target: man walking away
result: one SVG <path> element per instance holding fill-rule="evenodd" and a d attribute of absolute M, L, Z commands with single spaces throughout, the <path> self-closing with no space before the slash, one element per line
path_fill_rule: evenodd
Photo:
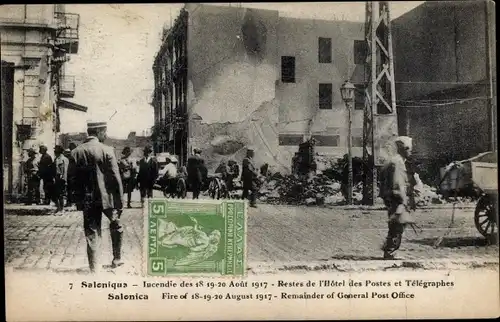
<path fill-rule="evenodd" d="M 242 174 L 243 188 L 242 199 L 250 198 L 250 206 L 256 208 L 256 196 L 258 188 L 258 182 L 259 174 L 257 169 L 255 166 L 253 159 L 254 155 L 254 151 L 248 148 L 246 157 L 243 161 L 242 166 Z"/>
<path fill-rule="evenodd" d="M 203 160 L 201 157 L 201 150 L 196 148 L 194 150 L 194 155 L 188 158 L 187 162 L 188 184 L 191 188 L 193 195 L 193 199 L 199 199 L 199 195 L 201 190 L 201 188 L 203 181 L 203 171 L 202 167 L 204 167 Z"/>
<path fill-rule="evenodd" d="M 127 208 L 131 208 L 131 195 L 134 189 L 135 183 L 134 183 L 136 171 L 133 160 L 131 158 L 131 150 L 128 146 L 123 149 L 122 154 L 122 158 L 119 163 L 119 167 L 123 186 L 124 191 L 127 195 Z"/>
<path fill-rule="evenodd" d="M 106 122 L 88 122 L 87 127 L 88 137 L 85 142 L 74 149 L 72 155 L 75 160 L 75 173 L 77 185 L 75 185 L 75 198 L 77 205 L 77 209 L 83 211 L 85 236 L 87 240 L 87 251 L 90 269 L 93 274 L 99 270 L 99 259 L 101 235 L 102 213 L 110 220 L 110 231 L 113 253 L 112 268 L 122 265 L 121 256 L 121 249 L 123 229 L 120 219 L 123 207 L 123 189 L 116 157 L 112 148 L 101 143 L 106 139 Z"/>
<path fill-rule="evenodd" d="M 388 211 L 388 234 L 383 246 L 384 255 L 384 259 L 394 259 L 393 253 L 398 250 L 401 244 L 402 236 L 406 225 L 415 223 L 409 213 L 409 201 L 408 192 L 410 184 L 405 162 L 407 158 L 411 155 L 412 143 L 412 139 L 405 136 L 396 138 L 397 154 L 388 162 L 384 166 L 381 172 L 380 179 L 380 192 Z"/>
<path fill-rule="evenodd" d="M 38 205 L 40 202 L 40 179 L 38 175 L 39 166 L 38 165 L 38 160 L 36 160 L 36 151 L 32 149 L 28 149 L 28 158 L 25 164 L 25 171 L 27 175 L 27 196 L 26 205 L 31 205 L 33 202 Z"/>
<path fill-rule="evenodd" d="M 141 204 L 144 208 L 144 198 L 153 198 L 153 188 L 154 184 L 157 179 L 159 172 L 159 167 L 157 162 L 155 158 L 151 156 L 152 149 L 148 145 L 144 149 L 144 157 L 140 160 L 139 165 L 139 170 L 137 178 L 140 190 L 141 200 Z"/>
<path fill-rule="evenodd" d="M 54 201 L 56 205 L 56 212 L 62 211 L 64 206 L 64 196 L 65 194 L 68 175 L 68 171 L 69 161 L 63 154 L 64 150 L 61 145 L 56 145 L 54 150 L 55 156 L 54 164 L 55 166 L 55 174 L 54 197 Z"/>
<path fill-rule="evenodd" d="M 66 149 L 64 155 L 68 158 L 69 164 L 68 162 L 68 167 L 67 190 L 67 196 L 66 207 L 70 207 L 73 205 L 74 201 L 74 196 L 75 174 L 75 161 L 71 154 L 75 147 L 76 149 L 76 145 L 73 141 L 69 145 L 69 149 Z"/>
<path fill-rule="evenodd" d="M 39 178 L 43 181 L 44 199 L 44 205 L 50 205 L 50 202 L 53 198 L 54 173 L 53 162 L 52 158 L 47 152 L 47 146 L 41 145 L 39 149 L 40 154 L 39 169 Z"/>

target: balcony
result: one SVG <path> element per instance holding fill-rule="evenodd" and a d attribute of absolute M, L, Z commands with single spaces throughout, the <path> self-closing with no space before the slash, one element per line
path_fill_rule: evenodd
<path fill-rule="evenodd" d="M 69 76 L 65 75 L 60 77 L 59 84 L 59 97 L 62 98 L 73 98 L 75 94 L 75 76 Z"/>
<path fill-rule="evenodd" d="M 60 12 L 55 12 L 55 19 L 57 27 L 57 33 L 55 41 L 55 45 L 69 54 L 77 54 L 79 46 L 79 14 L 64 13 Z"/>

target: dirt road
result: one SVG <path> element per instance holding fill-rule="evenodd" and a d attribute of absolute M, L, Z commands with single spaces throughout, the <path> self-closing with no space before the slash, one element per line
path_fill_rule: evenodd
<path fill-rule="evenodd" d="M 286 270 L 317 269 L 384 269 L 395 266 L 407 267 L 427 265 L 445 266 L 463 262 L 470 266 L 498 265 L 499 251 L 498 246 L 491 246 L 480 236 L 473 224 L 473 208 L 457 209 L 455 215 L 455 224 L 439 248 L 432 247 L 437 237 L 445 235 L 451 218 L 451 208 L 433 209 L 423 209 L 415 213 L 415 217 L 424 230 L 417 236 L 411 229 L 405 232 L 403 243 L 395 261 L 382 261 L 380 248 L 386 233 L 386 212 L 379 210 L 366 210 L 341 208 L 299 207 L 260 205 L 257 209 L 249 208 L 247 232 L 248 252 L 248 263 L 251 273 Z M 20 269 L 71 271 L 87 269 L 86 246 L 82 226 L 82 216 L 80 212 L 70 211 L 61 216 L 48 215 L 47 209 L 29 211 L 25 208 L 7 207 L 5 219 L 5 266 Z M 141 268 L 142 250 L 142 209 L 126 209 L 122 217 L 125 225 L 124 256 L 127 263 L 127 271 L 131 274 L 138 274 Z M 108 225 L 103 220 L 103 261 L 111 260 Z"/>

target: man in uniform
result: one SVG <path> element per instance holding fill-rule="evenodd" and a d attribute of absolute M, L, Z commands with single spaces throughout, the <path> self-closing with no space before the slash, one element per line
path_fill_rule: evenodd
<path fill-rule="evenodd" d="M 135 183 L 134 184 L 135 176 L 135 171 L 136 169 L 133 161 L 130 156 L 131 156 L 131 150 L 128 146 L 123 149 L 122 153 L 122 157 L 119 163 L 120 172 L 124 191 L 127 195 L 127 208 L 131 208 L 131 195 L 134 189 Z"/>
<path fill-rule="evenodd" d="M 33 202 L 38 205 L 40 202 L 40 179 L 38 175 L 39 166 L 38 165 L 38 160 L 36 160 L 36 151 L 33 149 L 28 149 L 28 158 L 25 164 L 25 169 L 27 176 L 27 198 L 26 205 L 31 205 Z"/>
<path fill-rule="evenodd" d="M 120 219 L 123 207 L 123 189 L 116 157 L 112 148 L 101 143 L 106 139 L 106 122 L 88 122 L 87 127 L 88 137 L 85 142 L 74 149 L 72 155 L 75 160 L 75 173 L 77 185 L 75 185 L 75 194 L 78 210 L 83 210 L 85 235 L 87 240 L 87 251 L 90 269 L 94 274 L 99 268 L 99 259 L 101 235 L 101 229 L 102 213 L 110 220 L 110 231 L 113 253 L 112 267 L 122 266 L 121 255 L 121 249 L 123 229 Z"/>
<path fill-rule="evenodd" d="M 137 179 L 139 186 L 141 198 L 141 205 L 144 206 L 144 198 L 153 198 L 153 188 L 159 174 L 159 168 L 158 163 L 155 158 L 151 155 L 152 151 L 151 147 L 147 146 L 144 149 L 144 156 L 139 162 L 139 169 Z"/>
<path fill-rule="evenodd" d="M 56 212 L 62 211 L 64 206 L 64 196 L 65 194 L 68 175 L 68 171 L 69 161 L 63 154 L 64 150 L 61 145 L 56 145 L 54 150 L 55 158 L 54 162 L 55 170 L 54 200 L 57 208 Z"/>
<path fill-rule="evenodd" d="M 201 190 L 204 177 L 204 161 L 201 156 L 202 151 L 196 147 L 193 151 L 195 154 L 188 158 L 187 163 L 188 184 L 191 188 L 193 195 L 193 199 L 198 199 Z"/>
<path fill-rule="evenodd" d="M 44 205 L 50 205 L 50 203 L 53 198 L 54 173 L 53 162 L 52 158 L 47 152 L 47 147 L 42 144 L 39 148 L 40 155 L 39 168 L 39 178 L 43 181 L 44 199 Z"/>
<path fill-rule="evenodd" d="M 248 149 L 246 157 L 242 163 L 242 175 L 243 187 L 242 198 L 244 199 L 249 198 L 250 202 L 250 206 L 256 208 L 256 201 L 258 186 L 259 174 L 257 169 L 253 161 L 254 153 L 253 149 Z"/>
<path fill-rule="evenodd" d="M 380 189 L 381 195 L 388 210 L 388 234 L 383 246 L 384 255 L 384 259 L 394 259 L 393 253 L 398 250 L 401 244 L 402 236 L 406 225 L 415 223 L 409 213 L 409 198 L 408 194 L 411 184 L 406 165 L 406 159 L 411 155 L 412 145 L 412 139 L 406 136 L 401 136 L 396 139 L 396 144 L 397 154 L 388 162 L 384 166 L 381 172 L 380 181 Z"/>

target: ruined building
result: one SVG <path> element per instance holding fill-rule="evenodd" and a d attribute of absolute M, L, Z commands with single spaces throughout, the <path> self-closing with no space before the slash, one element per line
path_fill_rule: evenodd
<path fill-rule="evenodd" d="M 63 100 L 74 96 L 75 86 L 74 77 L 65 74 L 64 66 L 70 55 L 78 52 L 79 39 L 78 35 L 79 15 L 64 12 L 64 5 L 1 5 L 0 10 L 1 56 L 1 86 L 2 98 L 1 102 L 3 129 L 3 159 L 4 194 L 13 197 L 21 195 L 24 188 L 23 163 L 26 158 L 26 151 L 30 148 L 36 148 L 41 144 L 45 144 L 52 153 L 59 130 L 59 108 L 69 108 L 85 112 L 86 108 Z"/>
<path fill-rule="evenodd" d="M 394 20 L 393 21 L 393 44 L 395 59 L 395 72 L 399 127 L 400 131 L 414 138 L 415 155 L 420 161 L 423 178 L 430 182 L 439 180 L 439 168 L 455 160 L 463 160 L 483 152 L 496 150 L 497 125 L 496 120 L 496 60 L 494 3 L 487 1 L 428 1 Z"/>
<path fill-rule="evenodd" d="M 314 137 L 316 144 L 315 152 L 334 158 L 342 157 L 347 151 L 347 112 L 340 93 L 340 86 L 349 77 L 354 84 L 363 82 L 366 45 L 364 38 L 364 23 L 301 19 L 282 17 L 278 11 L 195 4 L 186 4 L 170 29 L 165 31 L 162 44 L 154 61 L 155 88 L 153 96 L 155 123 L 152 134 L 156 153 L 166 151 L 178 155 L 182 164 L 190 154 L 193 147 L 201 147 L 211 169 L 222 159 L 230 158 L 240 161 L 244 156 L 247 146 L 255 148 L 257 164 L 268 163 L 274 171 L 290 172 L 292 158 L 302 142 Z M 358 84 L 353 121 L 353 153 L 361 157 L 363 108 L 364 104 L 362 85 Z"/>

